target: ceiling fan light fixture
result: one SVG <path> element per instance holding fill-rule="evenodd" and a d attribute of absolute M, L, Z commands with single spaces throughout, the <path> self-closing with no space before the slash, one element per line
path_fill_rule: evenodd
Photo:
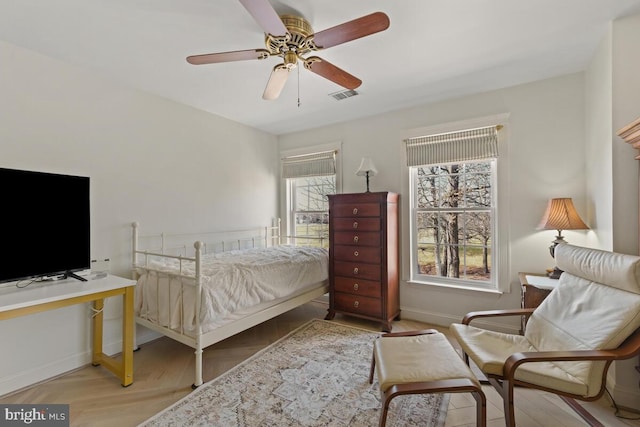
<path fill-rule="evenodd" d="M 295 52 L 290 50 L 291 51 L 287 51 L 284 55 L 284 66 L 289 70 L 296 68 L 298 60 L 298 57 Z"/>

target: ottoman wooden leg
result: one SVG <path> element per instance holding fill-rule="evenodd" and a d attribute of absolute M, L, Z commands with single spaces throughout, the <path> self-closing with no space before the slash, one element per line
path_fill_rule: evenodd
<path fill-rule="evenodd" d="M 389 394 L 385 392 L 381 394 L 383 399 L 382 406 L 382 410 L 381 415 L 379 421 L 379 427 L 385 427 L 388 414 L 388 410 L 390 402 L 395 396 L 395 394 Z"/>
<path fill-rule="evenodd" d="M 476 401 L 476 406 L 477 414 L 476 418 L 478 427 L 486 427 L 486 398 L 483 392 L 481 390 L 480 392 L 476 391 L 477 392 L 472 392 L 472 395 Z"/>

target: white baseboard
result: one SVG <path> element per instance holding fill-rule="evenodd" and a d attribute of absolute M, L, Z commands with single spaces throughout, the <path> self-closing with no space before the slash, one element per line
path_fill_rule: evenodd
<path fill-rule="evenodd" d="M 614 386 L 612 391 L 611 391 L 617 404 L 619 408 L 624 409 L 631 409 L 640 412 L 640 390 L 636 389 L 637 390 L 629 389 L 630 388 L 623 389 L 619 387 Z"/>
<path fill-rule="evenodd" d="M 13 375 L 0 378 L 0 396 L 15 392 L 28 387 L 51 379 L 85 366 L 91 363 L 92 355 L 91 350 L 85 352 L 74 354 L 59 360 L 30 369 L 14 373 Z M 154 340 L 161 336 L 155 332 L 144 328 L 138 328 L 137 335 L 137 340 L 138 344 Z M 107 343 L 103 343 L 103 352 L 108 355 L 114 355 L 122 352 L 122 339 Z M 114 375 L 114 381 L 118 380 Z"/>
<path fill-rule="evenodd" d="M 460 323 L 462 319 L 462 316 L 454 315 L 445 313 L 441 313 L 426 311 L 410 307 L 401 307 L 401 318 L 418 321 L 435 325 L 448 327 L 451 323 Z M 519 327 L 495 322 L 487 321 L 483 319 L 474 320 L 472 325 L 506 333 L 519 333 Z"/>
<path fill-rule="evenodd" d="M 0 396 L 11 393 L 58 376 L 91 363 L 91 351 L 86 352 L 72 355 L 60 360 L 56 360 L 47 364 L 38 366 L 37 368 L 21 371 L 10 376 L 6 376 L 0 379 Z"/>
<path fill-rule="evenodd" d="M 621 409 L 629 409 L 640 412 L 640 388 L 636 387 L 625 387 L 616 383 L 614 379 L 610 375 L 607 379 L 607 387 L 616 403 L 617 406 Z"/>

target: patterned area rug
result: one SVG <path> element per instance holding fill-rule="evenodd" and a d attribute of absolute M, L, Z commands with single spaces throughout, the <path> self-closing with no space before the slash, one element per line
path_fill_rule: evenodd
<path fill-rule="evenodd" d="M 240 426 L 244 427 L 263 426 L 377 426 L 381 409 L 378 383 L 369 384 L 368 379 L 373 340 L 377 337 L 377 333 L 322 320 L 312 320 L 291 333 L 220 376 L 205 384 L 189 395 L 145 422 L 140 426 Z M 444 423 L 449 396 L 441 394 L 399 396 L 392 400 L 387 421 L 387 426 L 424 426 L 441 427 Z"/>

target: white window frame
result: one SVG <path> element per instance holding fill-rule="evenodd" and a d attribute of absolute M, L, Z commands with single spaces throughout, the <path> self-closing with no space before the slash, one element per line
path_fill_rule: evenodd
<path fill-rule="evenodd" d="M 342 185 L 342 163 L 341 159 L 342 153 L 342 144 L 340 140 L 336 142 L 305 147 L 289 150 L 284 150 L 280 152 L 280 159 L 288 157 L 297 156 L 329 151 L 336 151 L 335 161 L 336 165 L 335 183 L 336 185 L 336 193 L 341 193 Z M 285 225 L 283 229 L 284 234 L 283 238 L 287 236 L 295 236 L 295 222 L 293 216 L 294 207 L 290 204 L 293 202 L 293 186 L 289 179 L 281 177 L 281 213 L 280 217 L 285 219 Z M 282 169 L 280 166 L 280 173 L 282 173 Z"/>
<path fill-rule="evenodd" d="M 509 193 L 508 170 L 508 150 L 507 142 L 509 133 L 508 114 L 499 115 L 409 130 L 404 136 L 402 146 L 403 192 L 408 195 L 404 200 L 406 224 L 403 228 L 403 235 L 407 236 L 410 243 L 401 249 L 402 257 L 402 272 L 404 281 L 415 286 L 434 286 L 494 293 L 510 293 L 509 230 L 509 212 L 507 198 Z M 494 194 L 495 205 L 492 213 L 494 226 L 492 236 L 492 274 L 490 283 L 469 280 L 414 274 L 417 269 L 417 238 L 414 209 L 415 203 L 415 192 L 412 169 L 407 166 L 405 139 L 477 128 L 501 124 L 502 128 L 498 133 L 498 147 L 499 157 L 495 163 L 495 182 L 492 183 Z"/>

